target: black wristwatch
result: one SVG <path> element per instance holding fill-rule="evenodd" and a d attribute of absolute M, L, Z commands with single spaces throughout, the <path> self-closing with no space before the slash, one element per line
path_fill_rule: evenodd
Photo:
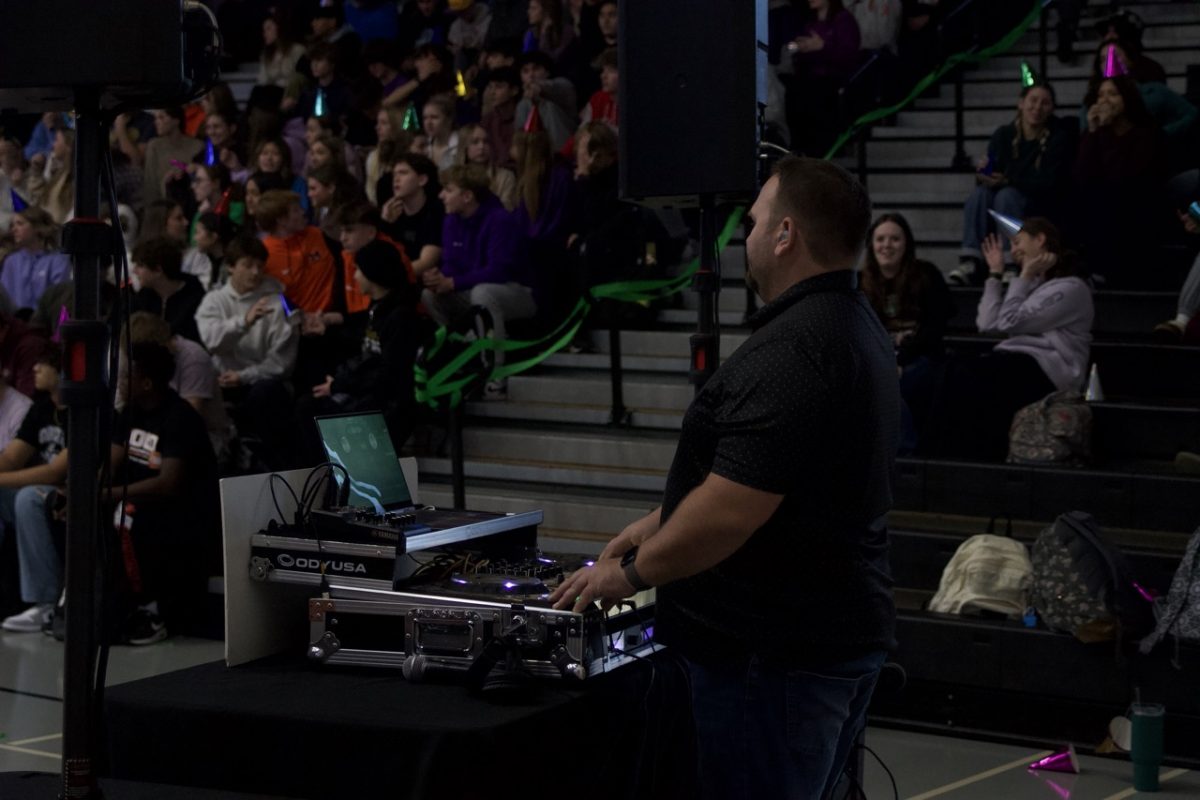
<path fill-rule="evenodd" d="M 644 591 L 652 587 L 640 575 L 636 569 L 635 564 L 638 548 L 635 547 L 626 552 L 621 561 L 624 576 L 637 592 Z"/>

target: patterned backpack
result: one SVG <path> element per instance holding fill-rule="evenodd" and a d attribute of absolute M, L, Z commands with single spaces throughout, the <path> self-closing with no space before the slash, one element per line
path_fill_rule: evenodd
<path fill-rule="evenodd" d="M 1183 640 L 1200 643 L 1200 528 L 1191 536 L 1180 565 L 1174 576 L 1167 597 L 1158 601 L 1158 620 L 1155 630 L 1140 643 L 1141 653 L 1149 653 L 1151 649 L 1169 635 L 1174 637 L 1177 643 Z"/>
<path fill-rule="evenodd" d="M 1082 464 L 1090 457 L 1092 422 L 1092 412 L 1080 394 L 1072 391 L 1059 391 L 1048 395 L 1041 400 L 1020 409 L 1014 417 L 1010 428 L 1008 462 L 1023 464 L 1044 464 L 1049 463 Z"/>
<path fill-rule="evenodd" d="M 1150 627 L 1150 604 L 1141 599 L 1122 554 L 1105 541 L 1094 518 L 1087 513 L 1075 511 L 1060 515 L 1053 524 L 1039 534 L 1032 551 L 1033 574 L 1031 602 L 1045 624 L 1052 629 L 1070 633 L 1084 642 L 1111 640 L 1121 632 L 1140 634 Z"/>

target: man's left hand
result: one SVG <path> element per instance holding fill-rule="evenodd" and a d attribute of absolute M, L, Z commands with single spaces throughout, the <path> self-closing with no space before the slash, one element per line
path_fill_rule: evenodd
<path fill-rule="evenodd" d="M 596 561 L 594 566 L 582 568 L 571 575 L 552 593 L 550 599 L 556 610 L 571 607 L 574 613 L 581 613 L 594 601 L 599 601 L 603 610 L 610 608 L 618 601 L 635 593 L 635 589 L 626 578 L 619 559 L 615 558 L 604 558 Z"/>

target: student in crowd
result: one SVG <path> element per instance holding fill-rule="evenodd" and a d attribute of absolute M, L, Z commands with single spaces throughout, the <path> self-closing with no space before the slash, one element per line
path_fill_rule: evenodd
<path fill-rule="evenodd" d="M 861 49 L 865 51 L 886 51 L 892 54 L 897 52 L 899 33 L 903 15 L 902 0 L 850 0 L 844 4 L 854 17 L 860 33 Z"/>
<path fill-rule="evenodd" d="M 132 256 L 133 267 L 140 289 L 133 297 L 132 306 L 133 311 L 146 311 L 166 319 L 172 333 L 196 341 L 200 341 L 195 321 L 195 313 L 205 294 L 205 290 L 195 275 L 182 272 L 182 250 L 177 243 L 164 237 L 142 240 L 134 249 Z"/>
<path fill-rule="evenodd" d="M 1011 419 L 1019 409 L 1057 390 L 1080 390 L 1086 377 L 1094 313 L 1090 287 L 1079 275 L 1079 266 L 1072 253 L 1064 249 L 1058 229 L 1045 218 L 1028 218 L 1010 246 L 1013 259 L 1021 273 L 1005 288 L 1002 247 L 994 235 L 984 242 L 984 254 L 989 272 L 977 313 L 977 327 L 981 333 L 1002 333 L 1008 337 L 983 356 L 957 356 L 945 360 L 943 369 L 922 387 L 914 387 L 909 396 L 914 420 L 920 432 L 917 451 L 924 455 L 974 458 L 997 461 L 1006 456 Z"/>
<path fill-rule="evenodd" d="M 1177 313 L 1175 317 L 1156 326 L 1153 331 L 1154 338 L 1160 342 L 1177 344 L 1184 340 L 1192 322 L 1200 311 L 1200 254 L 1196 255 L 1177 300 Z M 1200 220 L 1185 211 L 1179 211 L 1178 215 L 1186 233 L 1193 236 L 1200 235 Z"/>
<path fill-rule="evenodd" d="M 522 92 L 521 74 L 513 66 L 505 66 L 491 71 L 485 87 L 483 101 L 483 116 L 480 124 L 487 130 L 493 149 L 493 157 L 497 165 L 508 167 L 512 165 L 511 146 L 516 124 L 517 101 Z"/>
<path fill-rule="evenodd" d="M 193 226 L 193 235 L 194 245 L 184 253 L 182 265 L 183 272 L 194 275 L 206 291 L 221 283 L 221 270 L 224 248 L 233 236 L 234 226 L 227 216 L 219 215 L 211 210 L 198 215 Z"/>
<path fill-rule="evenodd" d="M 11 632 L 39 632 L 48 623 L 62 587 L 62 559 L 51 532 L 47 501 L 67 479 L 67 410 L 58 391 L 61 351 L 56 347 L 46 347 L 38 358 L 34 373 L 38 395 L 26 414 L 15 437 L 0 455 L 0 542 L 7 533 L 16 536 L 22 600 L 31 606 L 24 611 L 6 618 L 0 625 L 3 630 Z"/>
<path fill-rule="evenodd" d="M 172 334 L 168 325 L 163 319 L 147 312 L 135 312 L 129 319 L 129 340 L 134 345 L 150 342 L 165 347 L 174 358 L 175 368 L 169 387 L 178 393 L 204 420 L 212 448 L 220 463 L 229 463 L 233 433 L 218 383 L 218 374 L 209 354 L 200 343 Z M 127 399 L 128 365 L 122 360 L 117 386 L 118 408 L 123 407 Z"/>
<path fill-rule="evenodd" d="M 459 134 L 454 129 L 454 102 L 446 95 L 438 95 L 429 99 L 424 106 L 422 113 L 422 123 L 427 141 L 425 153 L 441 171 L 456 163 L 460 144 Z"/>
<path fill-rule="evenodd" d="M 821 157 L 837 134 L 837 91 L 850 76 L 858 63 L 861 40 L 858 27 L 853 15 L 845 9 L 841 0 L 808 0 L 815 17 L 801 26 L 799 34 L 789 44 L 795 73 L 787 99 L 788 120 L 793 147 L 813 157 Z"/>
<path fill-rule="evenodd" d="M 360 200 L 349 203 L 338 210 L 336 218 L 341 243 L 348 322 L 368 311 L 371 298 L 361 290 L 355 277 L 356 265 L 355 253 L 373 241 L 381 241 L 395 248 L 400 256 L 400 263 L 404 270 L 404 281 L 395 281 L 392 291 L 403 309 L 415 313 L 420 299 L 420 292 L 413 266 L 403 246 L 381 231 L 382 222 L 377 209 L 369 203 Z"/>
<path fill-rule="evenodd" d="M 157 200 L 146 207 L 137 242 L 147 241 L 151 239 L 164 238 L 176 243 L 183 249 L 187 247 L 189 238 L 189 223 L 182 206 L 174 200 Z M 185 251 L 182 270 L 185 274 L 199 275 L 211 267 L 211 263 L 200 252 L 189 248 Z"/>
<path fill-rule="evenodd" d="M 283 184 L 282 188 L 289 189 L 302 196 L 302 205 L 307 210 L 306 182 L 300 175 L 293 175 L 291 151 L 286 142 L 280 137 L 270 137 L 261 141 L 256 149 L 254 160 L 257 174 L 268 174 L 277 175 Z"/>
<path fill-rule="evenodd" d="M 303 45 L 288 40 L 287 30 L 278 17 L 270 16 L 262 21 L 262 38 L 263 46 L 260 56 L 256 83 L 260 86 L 273 86 L 279 90 L 276 105 L 282 100 L 282 90 L 286 89 L 295 74 L 297 64 L 305 53 Z"/>
<path fill-rule="evenodd" d="M 1070 168 L 1074 139 L 1069 128 L 1054 117 L 1055 95 L 1051 85 L 1040 83 L 1022 88 L 1016 119 L 1011 123 L 1001 126 L 993 133 L 976 175 L 976 187 L 964 206 L 964 226 L 960 267 L 950 274 L 951 283 L 964 284 L 975 283 L 982 266 L 981 244 L 991 228 L 990 210 L 1018 219 L 1033 215 L 1046 215 L 1053 212 Z M 1003 248 L 1007 251 L 1007 238 Z"/>
<path fill-rule="evenodd" d="M 478 64 L 479 51 L 483 48 L 492 19 L 491 10 L 484 0 L 459 0 L 454 8 L 455 18 L 449 29 L 447 42 L 451 53 L 455 56 L 456 68 L 467 72 Z"/>
<path fill-rule="evenodd" d="M 349 86 L 340 74 L 337 48 L 325 42 L 317 42 L 308 48 L 308 60 L 313 80 L 312 84 L 301 92 L 298 98 L 292 103 L 285 99 L 283 109 L 306 119 L 313 116 L 328 116 L 334 119 L 343 119 L 351 107 L 351 94 Z"/>
<path fill-rule="evenodd" d="M 283 285 L 264 274 L 268 253 L 266 247 L 256 239 L 246 237 L 232 241 L 226 253 L 230 279 L 221 287 L 205 296 L 196 314 L 201 341 L 211 353 L 224 399 L 230 403 L 239 433 L 245 437 L 255 437 L 264 442 L 263 458 L 269 466 L 282 466 L 274 459 L 290 451 L 287 409 L 292 401 L 287 385 L 296 361 L 301 316 L 290 313 L 283 297 Z"/>
<path fill-rule="evenodd" d="M 402 99 L 396 93 L 411 81 L 411 77 L 402 71 L 399 55 L 393 42 L 380 39 L 369 40 L 364 49 L 363 62 L 372 79 L 378 83 L 382 96 L 381 104 L 383 108 L 394 108 L 402 104 Z"/>
<path fill-rule="evenodd" d="M 1133 79 L 1126 75 L 1104 80 L 1099 87 L 1096 101 L 1088 111 L 1088 129 L 1081 138 L 1073 172 L 1076 201 L 1072 206 L 1077 215 L 1075 224 L 1088 267 L 1094 277 L 1102 277 L 1111 285 L 1135 285 L 1144 279 L 1132 271 L 1141 264 L 1146 232 L 1159 229 L 1160 188 L 1166 176 L 1166 150 L 1162 133 L 1149 114 Z"/>
<path fill-rule="evenodd" d="M 58 251 L 58 228 L 48 212 L 34 205 L 13 214 L 10 229 L 14 249 L 0 261 L 0 285 L 7 294 L 15 309 L 34 309 L 47 288 L 72 278 L 70 257 Z"/>
<path fill-rule="evenodd" d="M 444 45 L 431 43 L 420 46 L 414 54 L 413 61 L 417 79 L 400 88 L 393 96 L 401 98 L 393 103 L 408 101 L 419 114 L 424 108 L 426 103 L 434 96 L 454 93 L 456 88 L 456 77 L 453 67 L 453 58 Z"/>
<path fill-rule="evenodd" d="M 396 42 L 402 52 L 411 52 L 429 44 L 445 45 L 453 18 L 447 10 L 445 0 L 414 0 L 405 5 L 399 20 L 399 31 Z"/>
<path fill-rule="evenodd" d="M 917 245 L 908 222 L 902 214 L 886 213 L 877 218 L 869 229 L 865 261 L 861 274 L 861 287 L 892 339 L 901 373 L 910 368 L 927 368 L 928 363 L 944 356 L 944 337 L 954 309 L 951 295 L 939 269 L 931 263 L 917 258 Z"/>
<path fill-rule="evenodd" d="M 320 230 L 308 224 L 297 194 L 290 192 L 273 191 L 263 194 L 259 201 L 256 219 L 260 229 L 266 233 L 263 243 L 267 249 L 266 272 L 282 284 L 284 292 L 295 307 L 308 315 L 319 314 L 333 310 L 334 257 L 330 248 Z"/>
<path fill-rule="evenodd" d="M 541 124 L 550 137 L 552 150 L 556 152 L 562 149 L 573 132 L 577 121 L 575 88 L 567 78 L 553 76 L 555 67 L 553 60 L 545 52 L 534 51 L 523 54 L 519 61 L 522 84 L 522 96 L 515 111 L 515 122 L 522 130 L 530 126 L 529 118 L 535 108 L 539 114 Z"/>
<path fill-rule="evenodd" d="M 310 200 L 312 221 L 328 238 L 337 238 L 337 229 L 335 221 L 336 210 L 357 199 L 362 193 L 356 182 L 346 173 L 339 173 L 332 163 L 310 168 L 307 174 L 308 194 Z"/>
<path fill-rule="evenodd" d="M 517 190 L 518 204 L 514 215 L 529 246 L 529 259 L 537 285 L 560 297 L 564 286 L 569 283 L 566 259 L 567 244 L 578 212 L 576 190 L 572 172 L 563 159 L 553 155 L 547 132 L 539 131 L 515 133 L 513 149 L 518 169 Z"/>
<path fill-rule="evenodd" d="M 497 165 L 487 129 L 480 124 L 472 123 L 461 128 L 458 134 L 462 142 L 457 159 L 458 164 L 474 164 L 487 169 L 490 180 L 490 190 L 496 195 L 507 210 L 512 211 L 517 205 L 517 192 L 516 177 L 512 170 Z"/>
<path fill-rule="evenodd" d="M 595 62 L 600 72 L 600 86 L 592 95 L 580 113 L 581 122 L 586 123 L 592 121 L 604 122 L 615 128 L 619 127 L 618 95 L 619 77 L 619 67 L 618 54 L 615 48 L 610 48 L 602 53 Z"/>
<path fill-rule="evenodd" d="M 359 291 L 370 298 L 366 330 L 359 354 L 343 364 L 323 382 L 311 388 L 313 403 L 309 406 L 316 414 L 343 411 L 379 410 L 384 413 L 395 446 L 398 450 L 406 441 L 415 423 L 415 401 L 413 383 L 413 367 L 423 326 L 411 305 L 411 293 L 402 290 L 408 285 L 407 272 L 399 251 L 394 244 L 378 239 L 367 243 L 354 252 L 355 276 Z"/>
<path fill-rule="evenodd" d="M 220 546 L 217 491 L 217 466 L 203 418 L 169 386 L 175 371 L 174 359 L 168 349 L 152 342 L 132 345 L 130 391 L 127 404 L 113 421 L 111 463 L 114 480 L 112 489 L 103 488 L 100 499 L 103 505 L 125 503 L 125 522 L 138 572 L 126 571 L 127 588 L 133 608 L 123 626 L 122 641 L 138 646 L 165 639 L 168 627 L 185 623 L 204 592 L 204 581 L 217 560 Z"/>
<path fill-rule="evenodd" d="M 211 144 L 215 160 L 227 168 L 233 181 L 240 183 L 244 181 L 249 171 L 246 165 L 245 147 L 238 137 L 239 127 L 235 117 L 228 117 L 223 113 L 213 111 L 206 115 L 204 130 L 207 138 L 205 155 L 207 159 L 207 146 Z"/>
<path fill-rule="evenodd" d="M 444 215 L 436 166 L 425 156 L 415 152 L 399 155 L 393 170 L 393 195 L 381 209 L 381 218 L 385 224 L 384 229 L 390 237 L 400 243 L 409 255 L 415 274 L 420 276 L 439 265 L 442 254 L 442 235 Z"/>
<path fill-rule="evenodd" d="M 527 11 L 529 24 L 523 43 L 523 50 L 527 52 L 539 52 L 548 55 L 558 68 L 569 68 L 575 42 L 575 31 L 565 12 L 562 0 L 529 0 Z"/>
<path fill-rule="evenodd" d="M 363 187 L 370 202 L 380 205 L 387 200 L 379 200 L 379 186 L 385 182 L 390 188 L 391 178 L 391 170 L 398 155 L 408 150 L 411 144 L 411 136 L 403 127 L 404 111 L 398 107 L 385 105 L 377 111 L 375 129 L 378 145 L 369 153 L 365 163 L 365 173 Z"/>
<path fill-rule="evenodd" d="M 240 187 L 233 182 L 228 168 L 220 162 L 212 165 L 197 164 L 192 171 L 192 189 L 196 202 L 196 211 L 193 216 L 190 243 L 194 244 L 194 229 L 196 218 L 207 212 L 216 212 L 228 217 L 234 225 L 243 225 L 245 217 L 245 206 L 240 196 Z"/>
<path fill-rule="evenodd" d="M 26 395 L 32 397 L 35 390 L 35 365 L 46 349 L 46 341 L 42 330 L 24 322 L 18 318 L 0 311 L 0 371 L 9 385 Z"/>
<path fill-rule="evenodd" d="M 156 200 L 165 199 L 165 183 L 171 174 L 178 171 L 174 163 L 190 164 L 198 153 L 203 152 L 204 144 L 197 139 L 186 135 L 182 130 L 184 115 L 182 107 L 172 106 L 153 111 L 155 136 L 147 145 L 144 167 L 143 192 L 143 201 L 148 204 Z"/>
<path fill-rule="evenodd" d="M 246 232 L 255 233 L 259 236 L 263 235 L 257 223 L 258 204 L 264 193 L 271 191 L 289 191 L 289 185 L 280 177 L 279 173 L 272 173 L 256 172 L 249 176 L 244 187 L 247 218 L 245 228 Z M 302 209 L 307 198 L 301 198 Z M 301 195 L 293 190 L 293 194 Z"/>
<path fill-rule="evenodd" d="M 74 200 L 74 151 L 75 131 L 60 126 L 55 132 L 51 153 L 48 159 L 40 154 L 35 155 L 32 161 L 27 184 L 32 204 L 40 206 L 48 212 L 56 224 L 64 224 L 73 216 Z"/>
<path fill-rule="evenodd" d="M 487 308 L 493 320 L 493 336 L 497 342 L 505 339 L 507 322 L 534 317 L 536 309 L 520 222 L 504 208 L 491 192 L 486 171 L 474 165 L 452 167 L 443 173 L 441 198 L 446 210 L 440 268 L 425 271 L 422 276 L 424 285 L 423 303 L 437 322 L 445 326 L 473 305 Z M 489 381 L 485 390 L 487 398 L 500 398 L 506 395 L 505 381 Z M 503 363 L 503 353 L 497 351 L 496 364 Z"/>

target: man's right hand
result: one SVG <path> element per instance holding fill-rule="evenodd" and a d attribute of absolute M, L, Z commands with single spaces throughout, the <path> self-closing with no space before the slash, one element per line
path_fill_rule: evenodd
<path fill-rule="evenodd" d="M 612 539 L 600 554 L 599 558 L 621 558 L 631 549 L 639 546 L 656 533 L 659 527 L 661 510 L 657 509 L 628 525 L 622 532 Z"/>
<path fill-rule="evenodd" d="M 264 296 L 254 303 L 246 313 L 245 320 L 247 327 L 252 326 L 255 321 L 269 313 L 274 309 L 271 303 L 272 298 L 268 296 Z"/>

